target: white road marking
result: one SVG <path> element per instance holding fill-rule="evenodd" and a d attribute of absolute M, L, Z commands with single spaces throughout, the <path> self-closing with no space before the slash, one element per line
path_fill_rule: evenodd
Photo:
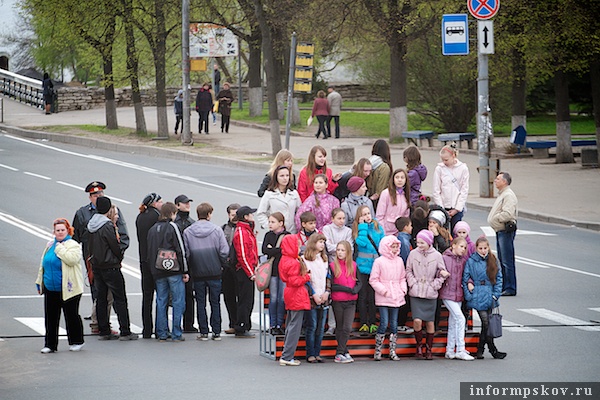
<path fill-rule="evenodd" d="M 50 233 L 17 218 L 11 215 L 0 212 L 0 221 L 3 221 L 33 235 L 45 240 L 52 240 L 53 236 Z"/>
<path fill-rule="evenodd" d="M 588 308 L 588 309 L 593 311 L 600 312 L 600 307 L 596 308 Z"/>
<path fill-rule="evenodd" d="M 540 330 L 522 325 L 508 320 L 503 317 L 502 325 L 504 330 L 515 333 L 523 333 L 540 332 Z M 481 326 L 481 322 L 478 314 L 476 310 L 473 310 L 473 321 L 479 323 L 479 326 Z"/>
<path fill-rule="evenodd" d="M 44 336 L 46 332 L 45 327 L 45 317 L 15 317 L 14 319 L 20 322 L 36 332 L 41 335 Z M 65 329 L 59 326 L 59 340 L 66 340 L 67 333 Z"/>
<path fill-rule="evenodd" d="M 529 309 L 518 309 L 526 313 L 564 325 L 572 326 L 577 329 L 585 331 L 600 331 L 600 326 L 592 323 L 575 318 L 556 312 L 542 308 L 533 308 Z"/>
<path fill-rule="evenodd" d="M 597 274 L 568 267 L 558 265 L 541 261 L 530 259 L 524 257 L 516 256 L 516 260 L 530 265 L 538 264 L 534 266 L 542 268 L 552 268 L 561 269 L 566 271 L 578 273 L 584 275 L 600 278 L 600 274 Z"/>
<path fill-rule="evenodd" d="M 11 167 L 7 165 L 1 164 L 0 163 L 0 167 L 13 171 L 20 171 L 17 168 Z"/>
<path fill-rule="evenodd" d="M 25 170 L 24 174 L 34 177 L 40 178 L 46 180 L 51 180 L 52 178 L 45 176 L 30 172 L 26 171 Z"/>
<path fill-rule="evenodd" d="M 534 231 L 518 229 L 516 236 L 527 235 L 549 236 L 557 236 L 557 234 L 550 233 L 538 231 Z M 480 226 L 481 229 L 487 237 L 494 237 L 496 236 L 496 232 L 489 226 Z"/>

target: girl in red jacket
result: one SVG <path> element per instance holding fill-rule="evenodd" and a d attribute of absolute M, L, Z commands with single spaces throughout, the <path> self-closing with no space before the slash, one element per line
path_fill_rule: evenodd
<path fill-rule="evenodd" d="M 328 181 L 327 193 L 332 194 L 338 185 L 337 182 L 341 177 L 341 173 L 333 174 L 331 169 L 327 168 L 326 161 L 327 151 L 321 146 L 313 146 L 309 153 L 306 165 L 303 168 L 300 173 L 298 181 L 298 191 L 301 201 L 304 202 L 309 195 L 313 192 L 313 183 L 314 179 L 317 174 L 325 174 Z"/>
<path fill-rule="evenodd" d="M 296 235 L 288 235 L 282 240 L 281 247 L 281 252 L 282 256 L 279 265 L 279 274 L 281 279 L 286 285 L 284 292 L 284 301 L 287 311 L 286 327 L 283 351 L 280 360 L 280 365 L 285 366 L 296 366 L 300 365 L 300 361 L 294 358 L 303 323 L 304 312 L 311 309 L 311 305 L 308 290 L 306 285 L 310 280 L 310 271 L 308 271 L 305 264 L 299 256 L 299 242 Z"/>

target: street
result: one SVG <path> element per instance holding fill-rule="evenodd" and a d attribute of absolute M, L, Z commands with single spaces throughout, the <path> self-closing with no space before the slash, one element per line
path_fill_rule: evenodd
<path fill-rule="evenodd" d="M 37 295 L 34 284 L 44 244 L 51 239 L 51 222 L 58 217 L 65 217 L 71 221 L 76 210 L 90 201 L 83 189 L 90 181 L 99 180 L 108 185 L 105 194 L 120 208 L 127 224 L 132 243 L 123 260 L 133 332 L 141 332 L 141 295 L 135 222 L 140 202 L 147 193 L 156 192 L 169 202 L 182 193 L 193 199 L 191 216 L 195 218 L 195 207 L 205 200 L 215 208 L 212 222 L 218 225 L 226 223 L 226 206 L 234 202 L 255 207 L 259 202 L 256 191 L 266 171 L 208 165 L 31 140 L 0 134 L 0 320 L 0 396 L 3 400 L 43 398 L 52 399 L 79 396 L 86 399 L 104 399 L 114 397 L 133 399 L 192 396 L 259 399 L 325 397 L 357 399 L 375 395 L 389 398 L 458 399 L 460 381 L 598 381 L 600 362 L 596 354 L 600 338 L 600 316 L 600 266 L 598 261 L 600 233 L 576 228 L 520 219 L 516 243 L 518 287 L 518 296 L 501 299 L 501 312 L 504 317 L 504 336 L 496 341 L 498 348 L 508 353 L 506 360 L 494 360 L 488 352 L 485 359 L 467 363 L 443 358 L 426 363 L 404 358 L 399 363 L 377 362 L 362 358 L 352 365 L 337 365 L 332 362 L 289 368 L 259 356 L 258 340 L 237 340 L 225 334 L 221 342 L 199 342 L 193 334 L 185 334 L 187 342 L 175 343 L 141 339 L 135 342 L 99 342 L 95 336 L 86 336 L 86 345 L 81 353 L 69 353 L 66 340 L 61 340 L 58 353 L 43 356 L 39 351 L 43 346 L 43 297 Z M 464 219 L 472 226 L 471 239 L 485 233 L 495 249 L 493 231 L 486 225 L 487 212 L 471 209 Z M 91 302 L 87 287 L 79 309 L 82 317 L 89 314 Z M 258 330 L 258 295 L 252 320 Z M 86 335 L 90 333 L 89 322 L 83 321 Z M 226 313 L 222 313 L 223 327 L 227 326 Z M 262 230 L 257 237 L 260 243 L 264 234 Z"/>

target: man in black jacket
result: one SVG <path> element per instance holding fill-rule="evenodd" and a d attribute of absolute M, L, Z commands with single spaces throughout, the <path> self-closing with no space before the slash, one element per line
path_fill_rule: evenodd
<path fill-rule="evenodd" d="M 193 286 L 193 282 L 191 279 L 185 283 L 185 310 L 183 318 L 183 333 L 194 333 L 199 331 L 194 327 L 195 311 L 195 306 Z M 185 229 L 194 223 L 194 219 L 190 217 L 190 210 L 192 199 L 189 199 L 186 195 L 182 194 L 175 198 L 174 203 L 178 209 L 177 215 L 174 221 L 178 227 L 182 236 Z"/>
<path fill-rule="evenodd" d="M 108 340 L 119 339 L 124 341 L 129 340 L 137 340 L 138 336 L 130 331 L 130 323 L 124 278 L 121 271 L 121 263 L 125 252 L 120 247 L 118 232 L 115 227 L 116 221 L 107 218 L 113 204 L 108 197 L 98 197 L 96 204 L 97 213 L 90 220 L 87 226 L 89 233 L 89 248 L 90 260 L 94 274 L 94 282 L 97 292 L 97 313 L 99 329 L 99 340 Z M 107 305 L 107 294 L 109 289 L 113 293 L 115 310 L 117 314 L 120 327 L 120 337 L 111 332 L 108 318 Z"/>

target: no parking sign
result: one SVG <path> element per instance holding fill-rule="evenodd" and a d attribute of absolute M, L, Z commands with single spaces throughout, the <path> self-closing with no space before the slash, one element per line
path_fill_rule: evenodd
<path fill-rule="evenodd" d="M 468 9 L 471 15 L 476 18 L 480 20 L 486 20 L 491 18 L 495 16 L 498 11 L 500 3 L 500 0 L 467 0 Z"/>

